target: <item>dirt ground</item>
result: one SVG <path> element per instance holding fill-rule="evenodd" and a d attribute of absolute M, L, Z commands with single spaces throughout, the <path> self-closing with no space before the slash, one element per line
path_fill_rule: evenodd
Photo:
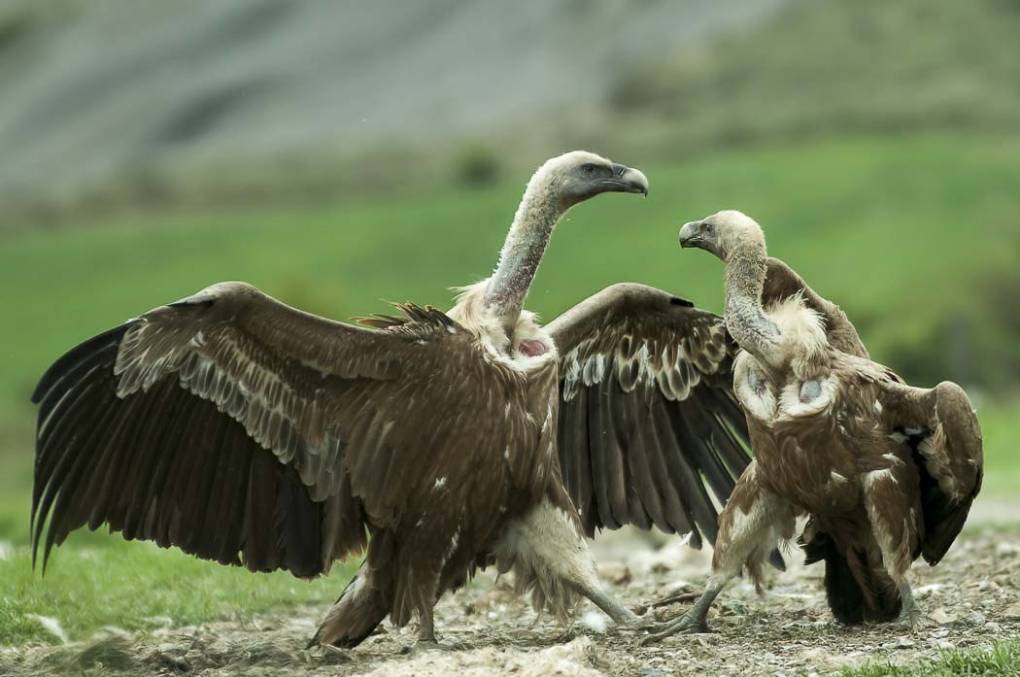
<path fill-rule="evenodd" d="M 640 646 L 638 633 L 614 630 L 603 616 L 587 607 L 570 628 L 547 618 L 537 618 L 525 601 L 514 597 L 507 581 L 483 574 L 467 589 L 445 597 L 436 609 L 437 627 L 444 643 L 462 645 L 455 651 L 406 651 L 414 639 L 414 628 L 394 629 L 388 625 L 355 650 L 346 652 L 302 649 L 327 604 L 242 624 L 226 622 L 132 634 L 112 628 L 90 642 L 54 647 L 30 647 L 0 651 L 0 674 L 277 675 L 484 675 L 631 675 L 645 677 L 676 674 L 736 675 L 751 674 L 831 674 L 872 659 L 907 664 L 944 648 L 984 646 L 996 640 L 1020 635 L 1020 533 L 986 528 L 964 535 L 937 568 L 915 564 L 913 589 L 928 618 L 916 632 L 890 625 L 848 629 L 833 622 L 825 605 L 821 584 L 822 566 L 803 567 L 796 552 L 787 572 L 773 574 L 766 594 L 759 598 L 748 584 L 741 582 L 724 592 L 710 616 L 711 634 L 680 635 L 648 647 Z M 687 549 L 676 538 L 656 540 L 634 531 L 604 535 L 595 548 L 604 579 L 633 607 L 679 591 L 697 590 L 708 570 L 708 554 Z M 677 614 L 689 605 L 682 603 L 652 610 L 660 619 Z"/>

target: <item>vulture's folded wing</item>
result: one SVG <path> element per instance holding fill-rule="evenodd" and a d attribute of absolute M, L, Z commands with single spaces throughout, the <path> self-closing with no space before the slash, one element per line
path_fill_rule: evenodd
<path fill-rule="evenodd" d="M 576 306 L 547 326 L 561 354 L 560 462 L 564 480 L 590 536 L 597 529 L 632 524 L 645 528 L 654 525 L 665 532 L 691 533 L 691 544 L 698 548 L 704 535 L 713 543 L 717 532 L 717 505 L 725 502 L 748 461 L 746 420 L 732 393 L 732 345 L 720 317 L 693 308 L 691 303 L 654 288 L 631 283 L 612 286 Z"/>
<path fill-rule="evenodd" d="M 842 352 L 858 357 L 869 358 L 868 351 L 861 340 L 855 327 L 839 307 L 816 292 L 788 265 L 780 259 L 769 257 L 766 279 L 762 295 L 762 303 L 766 307 L 797 294 L 801 295 L 806 305 L 821 316 L 825 325 L 826 335 L 830 346 Z"/>
<path fill-rule="evenodd" d="M 921 553 L 930 564 L 935 564 L 942 558 L 961 530 L 973 501 L 980 489 L 983 472 L 983 452 L 982 437 L 976 413 L 962 388 L 953 382 L 944 382 L 931 389 L 913 388 L 891 379 L 884 382 L 880 400 L 882 421 L 892 437 L 910 446 L 920 473 L 924 530 Z"/>
<path fill-rule="evenodd" d="M 86 524 L 94 529 L 105 522 L 129 539 L 147 539 L 206 558 L 260 570 L 286 569 L 303 577 L 326 571 L 334 560 L 365 545 L 365 514 L 385 523 L 415 482 L 427 480 L 428 468 L 408 472 L 409 456 L 423 445 L 415 414 L 492 398 L 468 391 L 471 381 L 458 377 L 441 386 L 446 369 L 461 375 L 472 355 L 468 333 L 439 311 L 404 305 L 405 318 L 382 330 L 330 321 L 295 310 L 242 283 L 221 283 L 171 305 L 162 306 L 79 345 L 60 358 L 42 377 L 32 399 L 39 404 L 32 517 L 33 555 L 45 534 L 44 557 L 74 529 Z M 442 386 L 444 401 L 424 390 Z M 496 401 L 493 406 L 502 416 L 505 405 Z"/>

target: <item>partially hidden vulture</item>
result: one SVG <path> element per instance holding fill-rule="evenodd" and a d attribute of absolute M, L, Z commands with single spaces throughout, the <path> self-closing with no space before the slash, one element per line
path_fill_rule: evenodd
<path fill-rule="evenodd" d="M 588 299 L 544 328 L 522 306 L 555 224 L 570 207 L 606 191 L 648 194 L 643 173 L 580 150 L 548 160 L 527 185 L 493 276 L 463 290 L 452 310 L 399 304 L 400 316 L 374 316 L 352 326 L 292 309 L 242 282 L 221 283 L 132 319 L 75 347 L 49 367 L 32 397 L 39 404 L 32 518 L 33 553 L 43 548 L 43 561 L 77 527 L 107 525 L 127 538 L 148 540 L 218 562 L 309 577 L 327 572 L 334 561 L 368 548 L 360 570 L 327 614 L 311 642 L 352 648 L 388 616 L 399 626 L 418 616 L 421 642 L 434 643 L 433 606 L 442 594 L 463 584 L 477 568 L 491 564 L 510 571 L 535 604 L 564 618 L 582 594 L 622 624 L 636 618 L 600 586 L 583 534 L 599 527 L 633 523 L 715 540 L 717 503 L 724 502 L 747 463 L 746 428 L 730 385 L 734 346 L 717 317 L 665 292 L 635 284 L 615 285 Z"/>
<path fill-rule="evenodd" d="M 931 566 L 939 563 L 960 531 L 982 481 L 982 440 L 977 417 L 963 389 L 947 381 L 929 389 L 907 386 L 894 372 L 870 359 L 855 330 L 840 309 L 814 292 L 784 263 L 767 257 L 764 235 L 757 223 L 740 212 L 724 211 L 682 227 L 680 245 L 707 250 L 725 262 L 725 324 L 741 349 L 734 363 L 734 390 L 746 414 L 755 459 L 741 476 L 721 516 L 709 584 L 689 613 L 658 628 L 646 641 L 653 641 L 678 631 L 705 631 L 708 608 L 727 582 L 745 566 L 759 588 L 763 557 L 780 541 L 793 538 L 797 516 L 809 516 L 800 540 L 808 563 L 824 561 L 826 597 L 836 619 L 846 624 L 900 620 L 913 626 L 921 619 L 906 576 L 913 561 L 922 556 Z"/>

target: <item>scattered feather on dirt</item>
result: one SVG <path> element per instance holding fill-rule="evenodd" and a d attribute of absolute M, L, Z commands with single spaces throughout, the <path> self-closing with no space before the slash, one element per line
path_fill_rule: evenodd
<path fill-rule="evenodd" d="M 68 636 L 58 620 L 54 618 L 35 614 L 29 614 L 26 616 L 40 624 L 44 630 L 57 639 L 63 644 L 68 644 L 69 640 Z"/>

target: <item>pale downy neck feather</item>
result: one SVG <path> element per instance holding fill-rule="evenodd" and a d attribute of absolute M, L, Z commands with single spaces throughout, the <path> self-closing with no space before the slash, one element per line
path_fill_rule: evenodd
<path fill-rule="evenodd" d="M 775 369 L 791 368 L 798 379 L 815 378 L 824 362 L 828 345 L 821 316 L 806 306 L 801 293 L 788 297 L 771 306 L 767 312 L 762 305 L 762 295 L 767 269 L 767 252 L 763 235 L 759 229 L 742 232 L 726 259 L 726 297 L 725 320 L 727 328 L 738 345 L 756 358 L 761 365 Z"/>
<path fill-rule="evenodd" d="M 534 174 L 529 182 L 505 241 L 496 270 L 485 283 L 483 303 L 498 318 L 501 326 L 508 335 L 512 334 L 530 287 L 547 246 L 554 227 L 564 210 L 557 195 L 547 168 L 543 167 Z"/>
<path fill-rule="evenodd" d="M 828 347 L 822 316 L 805 304 L 802 293 L 798 292 L 771 305 L 767 311 L 767 315 L 779 329 L 781 337 L 781 353 L 784 360 L 788 362 L 796 379 L 802 381 L 818 377 L 827 363 L 826 358 Z"/>
<path fill-rule="evenodd" d="M 458 293 L 455 306 L 448 311 L 447 315 L 478 336 L 481 344 L 491 356 L 506 361 L 511 367 L 527 369 L 551 359 L 558 359 L 554 343 L 546 331 L 541 327 L 535 314 L 528 311 L 520 311 L 509 331 L 504 327 L 501 320 L 486 303 L 486 292 L 490 280 L 483 280 L 472 285 L 454 289 Z M 520 343 L 529 340 L 541 340 L 548 348 L 548 352 L 539 357 L 530 358 L 520 354 Z"/>

